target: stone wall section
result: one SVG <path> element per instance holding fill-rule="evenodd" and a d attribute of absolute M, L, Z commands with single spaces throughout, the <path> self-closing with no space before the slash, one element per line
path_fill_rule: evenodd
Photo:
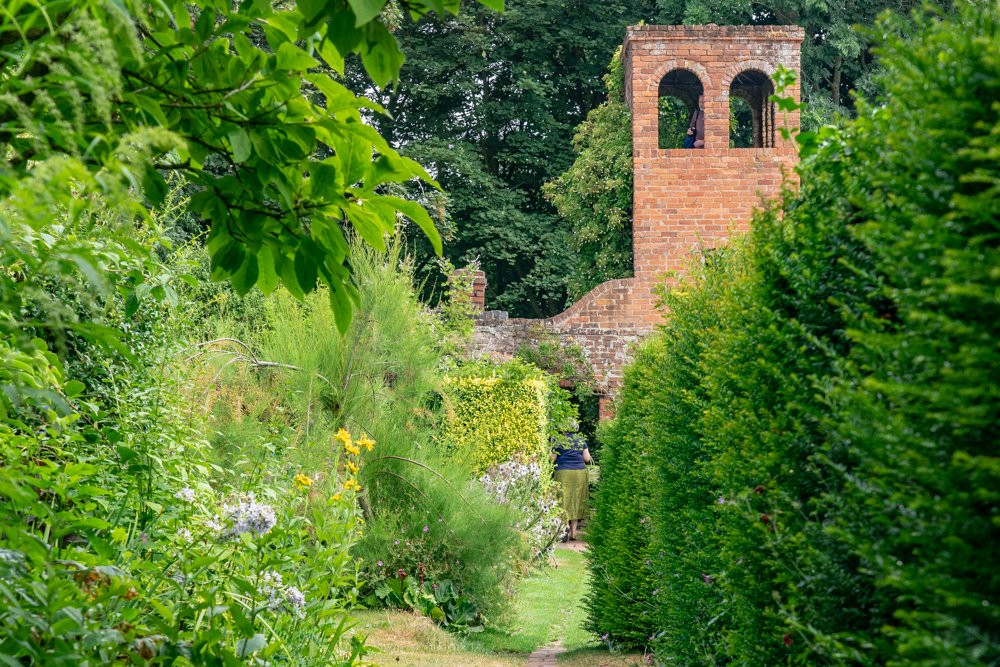
<path fill-rule="evenodd" d="M 798 73 L 803 29 L 796 26 L 641 26 L 628 28 L 623 50 L 626 72 L 626 95 L 633 117 L 634 214 L 633 227 L 634 277 L 609 281 L 598 286 L 564 312 L 545 320 L 509 319 L 500 311 L 485 312 L 476 322 L 472 351 L 501 357 L 513 355 L 521 344 L 539 338 L 541 333 L 554 333 L 583 347 L 595 371 L 601 393 L 611 397 L 620 385 L 622 368 L 628 360 L 630 347 L 662 322 L 663 314 L 656 307 L 656 289 L 659 284 L 679 281 L 701 252 L 722 246 L 732 234 L 747 231 L 752 211 L 764 199 L 778 195 L 785 177 L 795 179 L 796 147 L 778 134 L 773 148 L 729 148 L 729 94 L 731 81 L 742 72 L 755 69 L 771 77 L 779 64 Z M 657 104 L 660 82 L 667 73 L 679 68 L 688 70 L 700 78 L 705 94 L 705 149 L 659 149 Z M 798 128 L 798 111 L 776 114 L 777 127 Z M 799 99 L 800 91 L 797 83 L 783 93 Z"/>

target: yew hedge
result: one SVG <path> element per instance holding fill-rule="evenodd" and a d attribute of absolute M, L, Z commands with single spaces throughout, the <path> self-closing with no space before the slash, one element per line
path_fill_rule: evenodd
<path fill-rule="evenodd" d="M 685 287 L 666 294 L 669 321 L 627 372 L 616 422 L 607 430 L 590 565 L 600 589 L 588 600 L 592 630 L 622 644 L 653 646 L 667 664 L 728 664 L 990 665 L 1000 663 L 1000 579 L 992 560 L 1000 535 L 1000 472 L 995 433 L 1000 407 L 1000 233 L 1000 18 L 995 3 L 969 3 L 948 21 L 931 14 L 881 20 L 881 98 L 858 104 L 858 117 L 841 128 L 801 135 L 800 189 L 755 216 L 751 233 L 705 264 Z"/>

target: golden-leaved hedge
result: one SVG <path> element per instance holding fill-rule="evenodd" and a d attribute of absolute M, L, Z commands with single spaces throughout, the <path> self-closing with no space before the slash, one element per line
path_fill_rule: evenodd
<path fill-rule="evenodd" d="M 458 456 L 472 458 L 477 471 L 482 472 L 496 464 L 513 459 L 533 460 L 544 456 L 548 450 L 547 418 L 549 385 L 539 371 L 538 376 L 452 376 L 444 379 L 444 418 L 443 438 Z"/>

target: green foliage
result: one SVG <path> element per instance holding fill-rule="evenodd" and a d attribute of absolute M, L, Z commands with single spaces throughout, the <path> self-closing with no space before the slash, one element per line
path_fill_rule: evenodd
<path fill-rule="evenodd" d="M 530 461 L 545 460 L 550 432 L 548 405 L 550 386 L 544 373 L 523 362 L 513 360 L 500 365 L 478 362 L 465 364 L 446 378 L 443 390 L 445 418 L 441 438 L 453 450 L 455 458 L 471 461 L 477 471 L 483 472 L 492 466 L 511 460 Z"/>
<path fill-rule="evenodd" d="M 352 551 L 362 569 L 361 600 L 376 606 L 381 585 L 402 571 L 436 584 L 446 580 L 480 612 L 492 618 L 506 608 L 506 583 L 518 574 L 517 564 L 527 558 L 512 510 L 493 503 L 475 477 L 471 465 L 450 459 L 436 441 L 438 419 L 435 401 L 444 363 L 439 342 L 440 322 L 416 300 L 412 284 L 412 266 L 401 258 L 401 243 L 393 243 L 387 256 L 365 248 L 359 239 L 354 248 L 354 270 L 361 298 L 358 312 L 345 336 L 335 335 L 334 313 L 321 293 L 299 302 L 279 293 L 264 300 L 265 321 L 243 341 L 253 352 L 236 343 L 224 343 L 232 353 L 211 363 L 211 376 L 238 354 L 240 364 L 223 369 L 221 386 L 212 399 L 213 423 L 218 433 L 213 443 L 236 479 L 271 458 L 288 479 L 298 473 L 317 480 L 339 480 L 341 493 L 364 512 L 364 534 Z M 216 336 L 224 339 L 230 331 L 245 330 L 236 311 L 219 325 Z M 342 428 L 353 434 L 350 446 L 359 450 L 356 456 L 345 458 L 350 449 L 339 434 Z M 255 441 L 272 444 L 251 449 L 241 443 L 256 432 Z M 375 442 L 370 452 L 361 443 L 362 433 Z M 352 491 L 352 478 L 362 487 Z"/>
<path fill-rule="evenodd" d="M 1000 13 L 990 4 L 972 4 L 947 21 L 932 13 L 907 21 L 889 16 L 881 25 L 884 96 L 875 103 L 858 101 L 859 117 L 842 128 L 799 134 L 801 188 L 756 215 L 750 236 L 704 266 L 691 284 L 668 293 L 669 322 L 629 372 L 617 420 L 610 430 L 592 538 L 596 554 L 612 559 L 612 575 L 647 549 L 655 550 L 649 580 L 634 576 L 591 597 L 592 624 L 625 643 L 652 643 L 664 660 L 687 664 L 794 664 L 989 665 L 1000 659 L 1000 620 L 992 603 L 998 592 L 990 560 L 997 542 L 998 468 L 993 433 L 1000 396 L 994 376 L 998 314 L 997 154 Z M 650 537 L 636 541 L 644 516 L 631 513 L 615 492 L 634 488 L 642 506 L 644 476 L 653 475 Z M 635 599 L 656 599 L 648 617 L 625 607 Z M 604 559 L 594 558 L 595 577 Z"/>
<path fill-rule="evenodd" d="M 673 96 L 660 96 L 657 103 L 658 117 L 658 147 L 662 149 L 678 149 L 683 148 L 683 144 L 686 137 L 692 112 L 682 100 Z"/>
<path fill-rule="evenodd" d="M 644 646 L 656 632 L 654 591 L 657 595 L 652 560 L 661 561 L 654 551 L 651 518 L 654 507 L 656 474 L 650 445 L 658 436 L 657 424 L 651 419 L 658 401 L 658 370 L 654 364 L 660 344 L 655 338 L 638 349 L 634 362 L 627 369 L 615 420 L 597 433 L 602 442 L 601 478 L 594 501 L 594 516 L 588 527 L 588 561 L 593 583 L 586 599 L 589 630 L 617 644 L 627 646 Z"/>
<path fill-rule="evenodd" d="M 456 271 L 448 260 L 441 259 L 441 269 L 449 276 L 444 291 L 438 306 L 439 320 L 441 324 L 440 333 L 446 356 L 457 356 L 463 351 L 469 342 L 474 331 L 475 319 L 478 314 L 478 308 L 472 301 L 474 271 L 479 268 L 475 264 Z"/>
<path fill-rule="evenodd" d="M 624 100 L 624 69 L 619 49 L 612 58 L 608 73 L 604 78 L 608 93 L 607 99 L 588 114 L 586 120 L 577 127 L 573 140 L 573 148 L 577 155 L 572 165 L 557 178 L 545 184 L 542 191 L 569 227 L 568 241 L 574 256 L 567 282 L 569 299 L 574 302 L 595 286 L 608 280 L 629 275 L 631 271 L 632 187 L 632 145 L 631 114 Z"/>
<path fill-rule="evenodd" d="M 400 73 L 400 91 L 386 91 L 376 98 L 393 116 L 372 119 L 391 144 L 427 166 L 448 193 L 448 209 L 457 226 L 456 239 L 445 251 L 458 267 L 478 259 L 488 279 L 487 303 L 520 316 L 546 316 L 561 311 L 566 304 L 568 274 L 573 271 L 572 228 L 557 215 L 541 195 L 541 184 L 565 171 L 572 161 L 573 129 L 606 97 L 601 81 L 604 67 L 624 36 L 624 27 L 654 14 L 656 2 L 613 0 L 603 2 L 524 0 L 510 5 L 502 15 L 471 7 L 467 13 L 439 24 L 427 22 L 401 26 L 396 35 L 410 58 Z M 453 54 L 461 54 L 460 65 Z"/>
<path fill-rule="evenodd" d="M 0 195 L 7 195 L 39 164 L 59 155 L 74 158 L 79 169 L 98 176 L 98 188 L 133 187 L 155 208 L 161 205 L 168 189 L 163 173 L 180 170 L 195 188 L 187 206 L 192 213 L 213 223 L 208 240 L 214 279 L 228 279 L 241 295 L 257 285 L 266 293 L 281 283 L 298 297 L 313 290 L 319 281 L 326 283 L 342 332 L 359 297 L 348 270 L 348 247 L 342 227 L 347 223 L 372 246 L 385 249 L 384 236 L 394 232 L 398 216 L 406 216 L 422 229 L 439 255 L 442 242 L 427 211 L 420 205 L 385 193 L 381 186 L 417 178 L 436 185 L 417 163 L 400 155 L 361 118 L 361 110 L 383 111 L 380 106 L 351 92 L 331 75 L 331 69 L 343 75 L 345 57 L 357 53 L 367 73 L 378 88 L 397 82 L 404 57 L 395 38 L 378 16 L 386 2 L 359 0 L 343 3 L 304 2 L 274 8 L 270 2 L 127 2 L 47 0 L 43 2 L 14 2 L 0 17 L 0 39 L 5 55 L 0 71 Z M 458 1 L 420 0 L 406 3 L 413 20 L 430 13 L 458 12 Z"/>
<path fill-rule="evenodd" d="M 734 148 L 753 148 L 753 112 L 748 102 L 741 97 L 730 96 L 730 130 L 729 147 Z"/>
<path fill-rule="evenodd" d="M 41 664 L 114 664 L 132 662 L 228 664 L 279 656 L 293 664 L 350 664 L 366 652 L 361 641 L 344 647 L 344 607 L 357 583 L 345 557 L 355 536 L 357 510 L 322 498 L 288 493 L 292 482 L 265 465 L 232 487 L 212 464 L 201 419 L 192 417 L 186 373 L 176 372 L 187 326 L 175 316 L 183 294 L 173 288 L 175 266 L 158 261 L 160 234 L 147 215 L 117 187 L 105 189 L 74 159 L 55 157 L 39 165 L 1 201 L 0 340 L 0 458 L 4 473 L 0 489 L 0 597 L 0 652 L 11 660 Z M 240 503 L 250 502 L 246 492 L 256 492 L 254 530 L 236 529 Z"/>
<path fill-rule="evenodd" d="M 484 630 L 483 619 L 479 611 L 471 601 L 458 593 L 450 580 L 444 580 L 439 582 L 421 581 L 422 576 L 416 577 L 397 573 L 396 578 L 388 578 L 381 582 L 375 590 L 376 597 L 383 605 L 391 607 L 409 609 L 425 615 L 445 627 L 460 633 L 478 633 Z"/>

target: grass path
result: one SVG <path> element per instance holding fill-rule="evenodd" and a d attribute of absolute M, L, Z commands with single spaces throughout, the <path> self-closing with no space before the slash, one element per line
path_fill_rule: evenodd
<path fill-rule="evenodd" d="M 563 651 L 554 657 L 559 667 L 621 667 L 640 664 L 642 656 L 609 654 L 593 635 L 584 630 L 585 611 L 581 603 L 589 585 L 584 554 L 565 547 L 556 550 L 556 567 L 543 570 L 521 582 L 511 618 L 503 629 L 491 628 L 482 633 L 465 638 L 453 636 L 436 626 L 428 619 L 414 614 L 395 611 L 368 611 L 359 613 L 357 631 L 369 634 L 369 644 L 380 648 L 383 652 L 370 657 L 375 664 L 424 667 L 524 667 L 530 654 L 543 647 L 560 645 Z"/>
<path fill-rule="evenodd" d="M 583 629 L 586 614 L 581 602 L 587 590 L 588 578 L 584 553 L 566 548 L 560 548 L 555 551 L 556 567 L 547 568 L 521 582 L 514 607 L 512 622 L 502 630 L 492 628 L 470 639 L 469 643 L 491 652 L 504 652 L 529 654 L 538 649 L 558 642 L 568 651 L 598 645 L 598 640 Z"/>

